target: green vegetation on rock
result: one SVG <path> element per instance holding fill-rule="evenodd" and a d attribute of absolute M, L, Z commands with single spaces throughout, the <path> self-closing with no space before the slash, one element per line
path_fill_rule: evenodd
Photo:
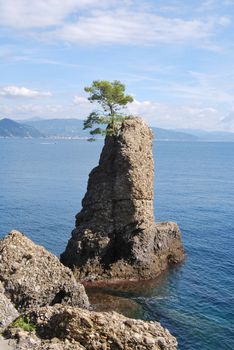
<path fill-rule="evenodd" d="M 28 316 L 21 316 L 15 320 L 12 324 L 13 327 L 21 328 L 23 330 L 27 332 L 32 332 L 36 330 L 36 326 L 32 323 L 31 324 L 30 320 Z"/>
<path fill-rule="evenodd" d="M 89 95 L 88 100 L 92 103 L 96 103 L 101 106 L 101 110 L 97 109 L 91 112 L 84 122 L 84 129 L 91 128 L 90 134 L 94 135 L 101 134 L 99 135 L 118 136 L 119 134 L 122 123 L 129 115 L 124 114 L 123 111 L 127 104 L 133 102 L 133 97 L 129 95 L 125 95 L 125 85 L 120 82 L 116 80 L 111 82 L 104 80 L 95 80 L 90 87 L 85 87 L 84 89 Z M 106 129 L 103 129 L 96 125 L 103 125 L 107 125 Z M 89 139 L 93 141 L 93 138 Z"/>

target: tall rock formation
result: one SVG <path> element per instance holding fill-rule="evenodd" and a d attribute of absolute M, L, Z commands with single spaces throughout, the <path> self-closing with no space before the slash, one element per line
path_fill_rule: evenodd
<path fill-rule="evenodd" d="M 177 224 L 170 222 L 154 223 L 153 197 L 154 169 L 152 150 L 152 132 L 141 118 L 129 118 L 123 122 L 121 133 L 118 138 L 107 137 L 100 158 L 99 165 L 90 172 L 87 191 L 82 203 L 83 208 L 76 216 L 76 227 L 73 231 L 65 251 L 61 256 L 61 261 L 67 266 L 71 267 L 77 277 L 83 280 L 130 279 L 143 279 L 154 278 L 171 263 L 180 262 L 184 256 L 180 232 Z"/>

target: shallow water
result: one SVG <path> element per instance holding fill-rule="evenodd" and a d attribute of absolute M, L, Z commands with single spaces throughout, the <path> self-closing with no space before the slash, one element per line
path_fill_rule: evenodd
<path fill-rule="evenodd" d="M 234 284 L 233 269 L 234 247 L 234 143 L 154 142 L 154 151 L 156 175 L 155 184 L 155 215 L 157 220 L 164 221 L 168 220 L 177 221 L 182 231 L 187 257 L 184 263 L 163 274 L 158 281 L 146 282 L 127 288 L 119 288 L 113 292 L 119 295 L 131 297 L 143 306 L 144 318 L 158 320 L 177 336 L 181 350 L 197 350 L 234 349 L 234 314 L 233 299 Z M 74 217 L 81 207 L 81 201 L 86 188 L 88 173 L 97 163 L 102 144 L 101 142 L 91 143 L 84 141 L 59 141 L 48 143 L 38 140 L 24 140 L 0 139 L 0 237 L 15 227 L 24 232 L 35 241 L 58 255 L 63 251 L 74 225 Z"/>

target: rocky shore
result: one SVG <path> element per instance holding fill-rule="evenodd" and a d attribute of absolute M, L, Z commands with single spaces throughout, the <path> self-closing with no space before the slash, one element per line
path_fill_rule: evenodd
<path fill-rule="evenodd" d="M 76 281 L 71 271 L 62 265 L 57 258 L 43 248 L 35 244 L 21 233 L 17 231 L 13 231 L 0 241 L 0 326 L 1 332 L 5 338 L 4 342 L 0 341 L 0 349 L 6 349 L 25 350 L 85 350 L 119 350 L 123 349 L 150 350 L 177 350 L 177 340 L 157 322 L 146 322 L 128 318 L 115 312 L 96 312 L 92 310 L 83 286 Z"/>

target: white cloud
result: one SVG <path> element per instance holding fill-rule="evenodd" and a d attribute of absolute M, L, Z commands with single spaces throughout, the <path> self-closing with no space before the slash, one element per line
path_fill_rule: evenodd
<path fill-rule="evenodd" d="M 128 110 L 129 114 L 143 117 L 147 122 L 150 125 L 162 128 L 173 129 L 193 129 L 216 130 L 225 130 L 234 131 L 234 107 L 225 116 L 221 110 L 212 106 L 206 106 L 200 107 L 195 105 L 175 106 L 147 100 L 143 101 L 135 100 L 129 105 Z M 59 104 L 34 104 L 0 105 L 0 115 L 18 120 L 36 117 L 47 119 L 54 118 L 70 118 L 85 119 L 92 109 L 92 107 L 85 97 L 80 96 L 76 96 L 73 103 L 65 105 Z"/>
<path fill-rule="evenodd" d="M 0 96 L 9 97 L 13 97 L 11 98 L 18 97 L 28 98 L 43 97 L 48 97 L 52 96 L 52 93 L 50 92 L 44 92 L 36 90 L 29 89 L 25 87 L 11 86 L 7 86 L 0 89 Z"/>
<path fill-rule="evenodd" d="M 234 131 L 234 107 L 232 107 L 232 109 L 226 114 L 222 120 L 222 123 L 225 129 L 229 131 Z"/>
<path fill-rule="evenodd" d="M 2 105 L 1 103 L 0 108 L 0 115 L 4 115 L 6 117 L 18 120 L 31 118 L 36 117 L 45 118 L 43 119 L 58 118 L 69 118 L 74 116 L 74 114 L 70 115 L 69 113 L 70 111 L 70 107 L 62 105 L 56 104 L 52 105 L 48 104 L 24 104 L 10 105 L 6 104 Z"/>
<path fill-rule="evenodd" d="M 84 8 L 86 8 L 92 5 L 99 5 L 101 1 L 95 0 L 68 0 L 64 1 L 60 0 L 9 0 L 5 1 L 0 1 L 0 25 L 16 28 L 40 28 L 44 27 L 55 26 L 61 24 L 66 20 L 68 16 Z"/>
<path fill-rule="evenodd" d="M 48 119 L 57 118 L 66 119 L 73 118 L 82 119 L 86 118 L 87 114 L 85 108 L 79 108 L 75 103 L 67 104 L 39 104 L 25 103 L 23 104 L 19 104 L 15 105 L 11 104 L 0 104 L 0 115 L 10 118 L 18 120 L 27 119 L 37 117 L 44 119 Z"/>
<path fill-rule="evenodd" d="M 221 16 L 220 18 L 219 16 L 218 22 L 221 26 L 225 27 L 229 27 L 227 26 L 231 25 L 232 22 L 230 18 L 226 16 Z"/>
<path fill-rule="evenodd" d="M 86 106 L 89 105 L 90 107 L 90 103 L 89 101 L 86 97 L 79 95 L 75 95 L 77 96 L 74 96 L 73 102 L 78 105 L 82 106 Z"/>
<path fill-rule="evenodd" d="M 95 107 L 95 105 L 90 103 L 88 99 L 85 97 L 81 95 L 75 95 L 73 101 L 73 109 L 76 114 L 83 117 L 83 120 Z"/>
<path fill-rule="evenodd" d="M 167 98 L 183 105 L 188 104 L 196 104 L 202 105 L 207 104 L 216 106 L 218 105 L 225 104 L 228 108 L 234 104 L 234 95 L 233 88 L 234 76 L 228 67 L 227 72 L 223 68 L 220 72 L 211 74 L 212 73 L 204 73 L 191 71 L 189 72 L 182 72 L 180 79 L 159 79 L 152 85 L 147 88 L 150 92 L 154 91 L 161 95 L 167 96 Z"/>
<path fill-rule="evenodd" d="M 136 45 L 162 43 L 170 43 L 199 42 L 207 48 L 211 47 L 206 40 L 211 39 L 216 27 L 222 27 L 230 25 L 230 20 L 224 16 L 208 16 L 189 18 L 179 16 L 175 17 L 164 15 L 160 15 L 160 7 L 150 6 L 150 2 L 144 1 L 140 3 L 136 1 L 129 1 L 105 0 L 101 1 L 95 0 L 68 0 L 64 1 L 58 0 L 8 0 L 6 1 L 0 1 L 0 25 L 7 27 L 19 29 L 23 35 L 33 35 L 35 38 L 47 40 L 59 40 L 71 43 L 92 43 L 97 44 L 102 43 L 107 44 L 112 43 L 131 44 Z M 180 7 L 178 3 L 176 7 Z"/>
<path fill-rule="evenodd" d="M 180 106 L 176 107 L 165 104 L 148 101 L 142 101 L 134 100 L 134 102 L 128 106 L 129 112 L 133 115 L 140 115 L 151 125 L 163 128 L 174 129 L 182 129 L 184 128 L 193 129 L 216 130 L 225 128 L 222 122 L 222 113 L 217 109 L 213 107 L 201 107 L 186 105 L 188 106 Z"/>
<path fill-rule="evenodd" d="M 91 15 L 79 17 L 77 21 L 69 24 L 67 23 L 50 34 L 52 38 L 69 42 L 78 43 L 114 43 L 135 44 L 171 43 L 178 42 L 194 41 L 209 38 L 215 25 L 220 24 L 214 19 L 204 20 L 198 19 L 186 20 L 178 18 L 169 18 L 146 12 L 144 13 L 135 11 L 135 12 L 123 10 L 116 10 L 114 11 L 94 11 Z"/>

